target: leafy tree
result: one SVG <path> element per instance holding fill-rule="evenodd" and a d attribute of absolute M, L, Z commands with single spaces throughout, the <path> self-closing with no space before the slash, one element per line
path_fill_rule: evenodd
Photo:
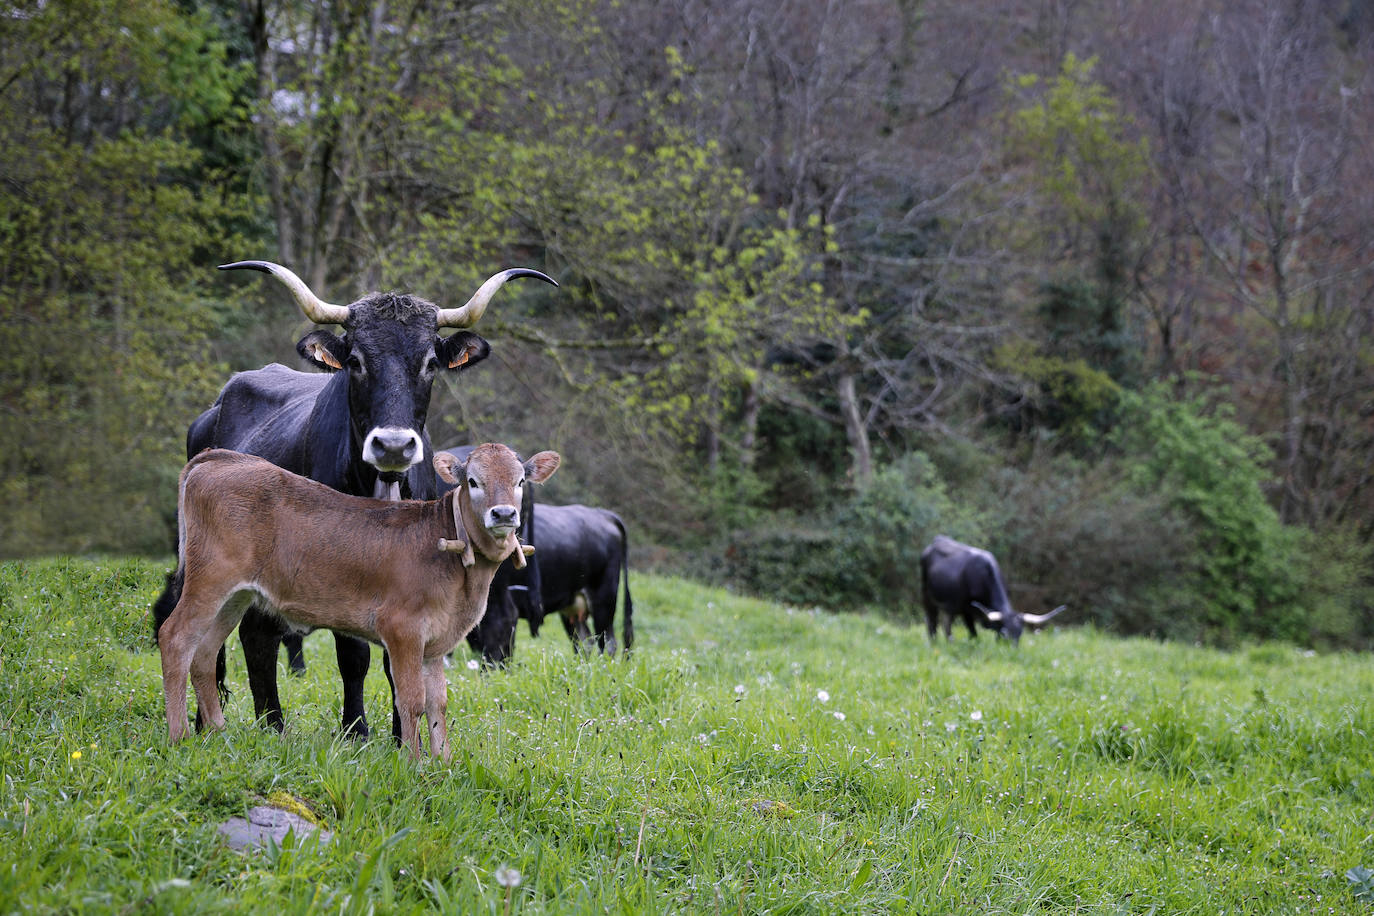
<path fill-rule="evenodd" d="M 199 252 L 217 241 L 217 228 L 239 213 L 239 200 L 216 192 L 188 135 L 200 127 L 228 116 L 238 78 L 207 19 L 158 0 L 96 2 L 40 4 L 10 17 L 0 44 L 0 144 L 7 150 L 6 177 L 0 188 L 0 298 L 6 303 L 0 345 L 7 358 L 0 376 L 0 437 L 9 444 L 0 460 L 0 552 L 26 554 L 107 547 L 165 550 L 170 546 L 174 483 L 183 455 L 184 420 L 210 398 L 220 372 L 206 362 L 206 337 L 218 316 L 196 291 L 205 266 Z"/>

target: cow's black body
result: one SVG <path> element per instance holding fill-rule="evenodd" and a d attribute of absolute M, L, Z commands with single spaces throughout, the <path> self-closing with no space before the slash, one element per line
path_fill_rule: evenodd
<path fill-rule="evenodd" d="M 523 570 L 517 570 L 509 560 L 500 567 L 490 590 L 486 615 L 468 636 L 469 645 L 488 662 L 502 663 L 513 651 L 518 618 L 527 619 L 532 635 L 536 635 L 547 613 L 558 612 L 576 649 L 591 644 L 594 629 L 596 645 L 610 655 L 617 650 L 613 630 L 619 584 L 624 575 L 624 615 L 622 619 L 622 639 L 627 653 L 633 645 L 633 610 L 628 580 L 628 539 L 622 519 L 611 511 L 578 505 L 560 506 L 538 504 L 529 491 L 523 500 L 520 540 L 537 548 Z M 446 449 L 462 459 L 471 446 L 458 446 Z M 587 603 L 585 609 L 577 609 L 579 595 Z M 592 629 L 587 626 L 586 615 L 592 618 Z"/>
<path fill-rule="evenodd" d="M 623 576 L 624 605 L 621 629 L 625 653 L 633 646 L 633 609 L 628 580 L 628 539 L 624 523 L 618 515 L 608 510 L 578 505 L 557 506 L 540 504 L 536 517 L 534 543 L 539 564 L 540 597 L 544 613 L 559 612 L 567 632 L 576 649 L 591 645 L 592 635 L 585 618 L 590 614 L 597 647 L 606 654 L 614 654 L 617 648 L 613 630 L 619 586 Z M 585 612 L 575 610 L 579 595 L 585 596 L 587 607 Z M 513 596 L 517 606 L 531 599 L 518 592 Z"/>
<path fill-rule="evenodd" d="M 318 328 L 296 344 L 301 356 L 331 374 L 299 372 L 276 364 L 234 375 L 214 404 L 189 426 L 187 442 L 188 458 L 207 448 L 225 448 L 256 455 L 347 494 L 386 498 L 435 499 L 439 492 L 425 423 L 434 380 L 441 371 L 467 368 L 488 356 L 490 346 L 479 336 L 464 329 L 439 338 L 441 312 L 425 300 L 403 294 L 372 294 L 344 308 L 321 303 L 291 272 L 266 262 L 241 262 L 230 267 L 247 267 L 273 274 L 291 288 L 306 315 L 319 323 L 342 323 L 343 336 Z M 276 659 L 285 626 L 272 614 L 254 607 L 239 625 L 256 714 L 280 730 L 282 713 L 277 691 Z M 336 634 L 336 652 L 344 687 L 343 726 L 346 733 L 364 737 L 369 733 L 363 706 L 363 682 L 370 663 L 370 648 L 360 640 Z M 532 276 L 555 282 L 534 270 L 514 269 L 492 278 L 474 298 L 484 308 L 492 293 L 509 277 Z M 176 605 L 181 584 L 173 578 L 154 608 L 155 632 Z M 462 328 L 462 320 L 450 313 L 443 320 Z M 393 711 L 393 731 L 400 724 Z"/>
<path fill-rule="evenodd" d="M 922 596 L 930 640 L 934 641 L 941 612 L 945 613 L 944 630 L 946 638 L 950 638 L 954 615 L 961 616 L 972 639 L 977 637 L 976 623 L 981 623 L 1015 642 L 1019 640 L 1026 624 L 1039 625 L 1061 611 L 1062 607 L 1046 615 L 1023 615 L 1012 607 L 997 560 L 991 553 L 940 534 L 921 554 Z"/>
<path fill-rule="evenodd" d="M 466 638 L 469 646 L 482 654 L 484 663 L 491 665 L 503 665 L 513 653 L 518 619 L 523 616 L 528 620 L 532 635 L 536 635 L 545 614 L 540 595 L 540 574 L 537 554 L 528 558 L 524 569 L 516 569 L 513 560 L 507 559 L 498 569 L 489 590 L 486 613 Z M 521 544 L 535 544 L 536 514 L 536 500 L 533 486 L 526 480 L 523 490 L 518 538 Z M 462 462 L 466 460 L 474 446 L 464 445 L 445 448 Z M 439 486 L 442 492 L 452 486 L 441 480 Z M 521 595 L 521 604 L 517 605 L 515 597 Z"/>

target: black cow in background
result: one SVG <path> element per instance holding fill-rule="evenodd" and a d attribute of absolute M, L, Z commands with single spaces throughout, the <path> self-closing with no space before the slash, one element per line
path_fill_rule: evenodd
<path fill-rule="evenodd" d="M 532 635 L 536 635 L 544 616 L 540 587 L 541 580 L 537 547 L 535 554 L 527 558 L 525 568 L 516 570 L 513 560 L 508 559 L 499 567 L 489 589 L 487 607 L 484 616 L 467 636 L 469 646 L 482 654 L 484 664 L 503 665 L 513 653 L 518 619 L 522 616 L 528 618 Z M 536 513 L 536 500 L 532 484 L 524 482 L 517 537 L 522 544 L 533 545 L 535 541 Z M 465 461 L 474 448 L 469 444 L 442 449 L 451 453 L 460 461 Z M 441 492 L 454 486 L 440 481 Z M 522 598 L 520 606 L 514 601 L 517 593 Z"/>
<path fill-rule="evenodd" d="M 543 612 L 558 613 L 576 651 L 591 646 L 594 628 L 596 645 L 604 654 L 613 655 L 617 648 L 613 627 L 619 588 L 623 576 L 624 607 L 621 628 L 624 652 L 628 655 L 634 642 L 633 608 L 628 579 L 628 536 L 623 520 L 613 511 L 581 505 L 540 505 L 536 514 L 534 542 L 539 563 L 540 595 Z M 532 599 L 517 592 L 513 596 L 517 605 Z M 588 628 L 588 615 L 593 627 Z"/>
<path fill-rule="evenodd" d="M 299 372 L 277 364 L 233 375 L 211 407 L 191 423 L 187 439 L 188 458 L 211 446 L 253 454 L 347 494 L 390 499 L 435 499 L 439 491 L 425 424 L 434 381 L 441 372 L 465 369 L 487 357 L 490 348 L 486 340 L 466 329 L 440 338 L 441 328 L 467 328 L 480 318 L 496 291 L 510 278 L 533 277 L 558 285 L 539 271 L 520 268 L 505 270 L 489 278 L 463 307 L 444 309 L 413 295 L 375 292 L 347 306 L 322 302 L 293 271 L 266 261 L 246 261 L 223 265 L 221 269 L 252 269 L 271 274 L 288 288 L 307 318 L 319 325 L 341 324 L 343 335 L 317 328 L 297 342 L 297 353 L 326 374 Z M 276 677 L 276 657 L 285 628 L 277 617 L 253 607 L 239 627 L 256 716 L 280 730 L 283 724 Z M 371 659 L 367 642 L 335 633 L 336 651 L 344 692 L 342 726 L 345 733 L 365 738 L 369 732 L 363 704 L 363 684 Z M 181 582 L 174 575 L 154 608 L 154 634 L 180 598 Z M 223 693 L 223 656 L 221 652 L 220 688 Z M 393 731 L 400 724 L 393 708 Z"/>
<path fill-rule="evenodd" d="M 970 546 L 940 534 L 921 554 L 922 597 L 931 642 L 935 641 L 938 618 L 941 612 L 945 613 L 944 630 L 946 640 L 950 639 L 954 614 L 961 615 L 972 639 L 977 637 L 975 622 L 979 621 L 1017 644 L 1025 626 L 1041 626 L 1066 608 L 1062 605 L 1046 614 L 1022 614 L 1012 607 L 997 560 L 988 551 Z"/>
<path fill-rule="evenodd" d="M 547 614 L 558 612 L 576 651 L 592 645 L 594 628 L 596 645 L 605 654 L 614 654 L 617 648 L 613 627 L 622 576 L 624 581 L 624 613 L 621 632 L 626 654 L 633 646 L 633 608 L 628 579 L 628 537 L 622 518 L 608 510 L 579 505 L 559 506 L 538 503 L 528 490 L 523 500 L 520 540 L 536 548 L 523 570 L 516 570 L 509 559 L 500 567 L 490 589 L 486 615 L 468 636 L 469 645 L 488 663 L 502 663 L 513 653 L 518 619 L 524 617 L 535 637 Z M 463 459 L 472 446 L 457 446 L 444 449 Z"/>

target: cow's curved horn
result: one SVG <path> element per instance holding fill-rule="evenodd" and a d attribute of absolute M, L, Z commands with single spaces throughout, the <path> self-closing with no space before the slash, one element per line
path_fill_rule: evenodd
<path fill-rule="evenodd" d="M 508 280 L 519 277 L 535 277 L 557 287 L 558 283 L 550 277 L 539 271 L 525 268 L 512 268 L 497 273 L 484 282 L 466 304 L 458 308 L 438 309 L 437 322 L 439 328 L 464 328 L 472 326 L 480 319 L 495 292 Z"/>
<path fill-rule="evenodd" d="M 1044 614 L 1024 614 L 1023 619 L 1025 624 L 1033 626 L 1037 626 L 1042 625 L 1066 609 L 1067 605 L 1061 605 L 1053 610 Z"/>
<path fill-rule="evenodd" d="M 1003 619 L 1003 613 L 991 610 L 979 602 L 975 601 L 969 602 L 982 613 L 991 624 L 1000 624 Z"/>
<path fill-rule="evenodd" d="M 319 324 L 344 324 L 349 314 L 349 307 L 327 303 L 323 301 L 311 291 L 307 285 L 295 273 L 280 265 L 268 261 L 250 260 L 220 265 L 218 269 L 222 270 L 241 269 L 252 269 L 271 274 L 288 287 L 306 317 L 313 322 Z"/>

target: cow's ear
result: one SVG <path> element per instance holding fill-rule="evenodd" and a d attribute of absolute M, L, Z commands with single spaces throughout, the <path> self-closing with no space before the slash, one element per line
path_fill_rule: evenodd
<path fill-rule="evenodd" d="M 445 368 L 453 370 L 466 368 L 486 358 L 490 352 L 490 345 L 484 338 L 470 331 L 459 331 L 445 338 L 440 338 L 436 345 L 436 355 Z"/>
<path fill-rule="evenodd" d="M 560 465 L 561 459 L 560 455 L 554 451 L 542 451 L 531 457 L 524 465 L 527 480 L 536 483 L 542 483 L 548 479 Z"/>
<path fill-rule="evenodd" d="M 437 451 L 433 458 L 433 465 L 440 478 L 449 484 L 460 485 L 460 478 L 457 473 L 463 469 L 463 463 L 452 453 L 444 451 Z"/>
<path fill-rule="evenodd" d="M 308 334 L 296 344 L 299 355 L 317 367 L 328 370 L 336 370 L 341 369 L 347 356 L 347 344 L 345 340 L 328 331 L 318 329 Z"/>

